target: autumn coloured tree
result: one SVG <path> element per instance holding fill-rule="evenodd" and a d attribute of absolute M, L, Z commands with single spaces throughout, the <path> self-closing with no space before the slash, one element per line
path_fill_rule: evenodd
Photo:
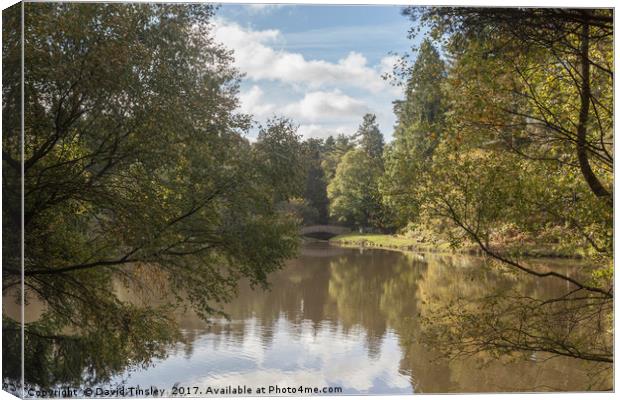
<path fill-rule="evenodd" d="M 611 330 L 613 294 L 613 154 L 612 150 L 613 18 L 611 10 L 452 8 L 410 8 L 404 12 L 414 23 L 412 35 L 427 35 L 441 44 L 447 67 L 444 83 L 413 95 L 423 97 L 423 102 L 411 102 L 411 93 L 397 109 L 400 123 L 415 133 L 419 125 L 433 142 L 411 135 L 413 146 L 430 149 L 421 174 L 406 152 L 393 151 L 388 157 L 388 178 L 384 184 L 384 197 L 403 221 L 414 221 L 416 229 L 429 230 L 458 249 L 473 245 L 496 262 L 498 267 L 544 279 L 557 279 L 567 284 L 566 294 L 554 299 L 528 297 L 518 293 L 487 296 L 474 308 L 459 308 L 457 304 L 432 311 L 429 337 L 435 345 L 443 345 L 454 355 L 490 351 L 500 354 L 519 354 L 534 351 L 612 364 Z M 569 276 L 561 270 L 540 270 L 527 255 L 548 255 L 543 250 L 584 258 L 588 266 L 580 276 Z M 407 83 L 432 78 L 432 67 L 426 75 L 415 74 L 432 53 L 426 43 L 426 58 L 421 51 Z M 398 130 L 394 149 L 405 148 L 402 144 L 403 130 Z M 440 116 L 434 128 L 429 122 L 429 115 Z M 408 178 L 393 185 L 390 177 Z M 438 94 L 439 102 L 433 102 L 433 92 Z M 428 110 L 446 110 L 435 115 Z M 442 65 L 435 56 L 435 66 Z"/>

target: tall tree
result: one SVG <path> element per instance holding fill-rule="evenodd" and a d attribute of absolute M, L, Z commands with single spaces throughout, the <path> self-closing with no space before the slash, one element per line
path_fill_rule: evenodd
<path fill-rule="evenodd" d="M 303 195 L 306 173 L 308 168 L 300 136 L 297 132 L 297 128 L 290 119 L 282 118 L 274 118 L 267 121 L 266 126 L 259 126 L 259 131 L 257 141 L 254 146 L 257 159 L 256 167 L 268 179 L 274 201 L 286 201 L 293 197 L 299 197 Z"/>
<path fill-rule="evenodd" d="M 346 153 L 338 165 L 335 176 L 329 184 L 328 189 L 330 215 L 339 222 L 362 229 L 366 229 L 379 226 L 381 215 L 380 195 L 378 189 L 377 182 L 382 172 L 380 165 L 361 148 L 356 148 Z"/>
<path fill-rule="evenodd" d="M 79 340 L 96 343 L 96 337 L 105 337 L 121 351 L 120 343 L 142 343 L 147 351 L 165 344 L 163 327 L 174 326 L 167 313 L 153 305 L 140 308 L 116 298 L 111 281 L 122 275 L 140 281 L 139 276 L 162 277 L 179 301 L 182 293 L 203 317 L 218 312 L 218 304 L 230 298 L 239 279 L 245 277 L 255 284 L 265 284 L 267 275 L 294 254 L 297 242 L 295 222 L 277 212 L 271 196 L 273 173 L 255 168 L 260 159 L 243 135 L 249 126 L 249 117 L 236 114 L 239 73 L 232 67 L 232 53 L 215 42 L 211 33 L 213 6 L 202 4 L 25 3 L 25 157 L 23 161 L 25 192 L 25 284 L 28 296 L 40 296 L 49 308 L 43 319 L 26 327 L 26 342 L 35 337 L 53 342 Z M 20 175 L 21 161 L 13 150 L 19 134 L 10 123 L 3 131 L 3 168 L 7 174 Z M 21 274 L 18 258 L 3 265 L 4 290 L 14 290 Z M 14 204 L 6 205 L 2 215 L 11 221 L 19 221 L 20 209 Z M 51 356 L 59 342 L 40 355 L 34 347 L 26 347 L 28 360 Z M 2 54 L 8 71 L 15 71 L 11 52 Z M 54 384 L 54 376 L 40 382 L 29 371 L 28 383 Z M 13 323 L 3 318 L 3 331 L 19 334 Z M 14 102 L 3 102 L 3 116 L 14 109 Z M 12 370 L 6 375 L 17 379 L 20 370 Z M 132 363 L 145 359 L 138 353 Z M 67 332 L 66 326 L 80 327 Z"/>
<path fill-rule="evenodd" d="M 338 164 L 334 177 L 330 181 L 328 187 L 329 207 L 330 215 L 339 221 L 359 228 L 386 229 L 392 225 L 386 209 L 381 202 L 381 195 L 379 191 L 379 180 L 383 173 L 383 137 L 376 122 L 376 116 L 366 113 L 356 135 L 358 143 L 356 147 L 346 152 Z"/>
<path fill-rule="evenodd" d="M 303 143 L 307 167 L 307 173 L 303 198 L 308 201 L 309 205 L 317 210 L 317 218 L 316 223 L 325 224 L 328 222 L 328 205 L 329 201 L 327 197 L 327 183 L 324 171 L 321 165 L 324 149 L 323 141 L 319 139 L 310 138 Z"/>
<path fill-rule="evenodd" d="M 338 164 L 339 164 L 343 156 L 350 150 L 354 148 L 355 144 L 352 138 L 343 134 L 339 134 L 336 138 L 330 136 L 326 139 L 323 160 L 320 162 L 325 174 L 328 183 L 334 178 Z"/>
<path fill-rule="evenodd" d="M 522 137 L 539 145 L 530 147 L 524 156 L 536 159 L 576 165 L 593 194 L 612 207 L 610 184 L 605 175 L 610 171 L 613 163 L 611 135 L 612 121 L 609 86 L 613 83 L 612 59 L 613 17 L 610 10 L 532 9 L 504 9 L 452 8 L 425 10 L 410 8 L 406 12 L 413 20 L 430 24 L 434 36 L 453 31 L 448 50 L 461 59 L 479 57 L 487 64 L 499 67 L 486 77 L 476 100 L 489 107 L 483 111 L 490 116 L 495 115 L 505 121 L 495 128 L 512 133 L 518 131 Z M 517 152 L 524 149 L 515 148 L 519 141 L 504 140 Z M 553 154 L 550 149 L 564 146 L 562 153 Z M 472 122 L 481 118 L 478 113 L 469 118 Z M 474 74 L 473 65 L 470 61 L 468 73 Z M 497 96 L 499 89 L 505 89 L 503 96 Z M 472 83 L 459 81 L 461 87 Z M 571 154 L 571 159 L 566 159 L 567 154 Z M 504 139 L 510 139 L 509 135 L 504 135 Z M 560 146 L 549 146 L 555 142 Z"/>
<path fill-rule="evenodd" d="M 382 190 L 385 202 L 399 214 L 401 226 L 418 219 L 420 199 L 414 196 L 416 186 L 422 182 L 421 175 L 425 173 L 430 165 L 433 152 L 439 142 L 441 133 L 445 126 L 445 97 L 443 93 L 446 76 L 445 64 L 438 52 L 427 38 L 422 43 L 418 51 L 416 60 L 413 66 L 400 72 L 401 78 L 406 81 L 405 100 L 396 102 L 394 109 L 398 121 L 394 131 L 394 141 L 386 155 L 386 173 L 382 181 Z"/>
<path fill-rule="evenodd" d="M 356 134 L 361 149 L 372 159 L 381 160 L 383 155 L 384 141 L 383 136 L 380 131 L 374 114 L 365 114 L 361 125 L 360 125 Z"/>
<path fill-rule="evenodd" d="M 445 90 L 449 115 L 427 173 L 420 175 L 410 198 L 419 204 L 420 225 L 432 228 L 455 246 L 474 243 L 501 266 L 544 279 L 559 279 L 567 284 L 567 293 L 555 299 L 522 296 L 489 296 L 474 310 L 455 305 L 433 316 L 437 328 L 447 346 L 466 353 L 489 351 L 503 354 L 536 351 L 606 363 L 614 362 L 610 336 L 613 295 L 613 248 L 612 167 L 612 47 L 613 30 L 611 10 L 448 8 L 409 8 L 406 12 L 416 24 L 415 29 L 445 40 L 444 50 L 451 61 Z M 523 255 L 528 249 L 528 244 L 581 255 L 590 261 L 582 276 L 571 276 L 555 269 L 542 271 Z M 519 315 L 519 325 L 506 320 L 508 315 Z"/>
<path fill-rule="evenodd" d="M 416 61 L 410 70 L 402 71 L 406 80 L 406 97 L 404 101 L 395 103 L 395 113 L 397 117 L 397 125 L 394 133 L 395 143 L 407 150 L 411 148 L 417 157 L 429 158 L 438 141 L 445 119 L 445 97 L 443 93 L 446 76 L 446 67 L 438 52 L 429 39 L 425 39 L 422 43 L 417 53 Z"/>

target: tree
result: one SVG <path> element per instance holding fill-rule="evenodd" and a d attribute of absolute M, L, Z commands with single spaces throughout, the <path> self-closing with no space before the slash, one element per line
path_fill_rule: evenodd
<path fill-rule="evenodd" d="M 3 140 L 2 145 L 3 157 L 2 180 L 2 195 L 4 200 L 2 210 L 2 262 L 5 268 L 10 265 L 19 265 L 21 254 L 21 212 L 22 184 L 20 162 L 21 164 L 21 139 L 20 135 L 22 115 L 21 108 L 21 63 L 19 62 L 21 54 L 21 39 L 19 33 L 21 29 L 21 5 L 15 5 L 4 10 L 2 14 L 3 28 L 2 53 L 3 57 L 2 78 L 3 82 L 2 89 L 3 110 L 2 114 Z M 9 159 L 14 161 L 17 168 L 11 168 L 6 164 Z"/>
<path fill-rule="evenodd" d="M 321 162 L 323 157 L 323 141 L 319 139 L 310 138 L 303 143 L 304 151 L 307 167 L 307 173 L 303 198 L 307 200 L 310 206 L 316 210 L 317 214 L 315 223 L 324 224 L 328 223 L 328 206 L 329 200 L 327 197 L 327 183 L 324 171 L 321 166 Z"/>
<path fill-rule="evenodd" d="M 611 110 L 608 105 L 611 101 L 609 90 L 613 77 L 612 57 L 613 17 L 610 10 L 510 9 L 449 8 L 424 11 L 410 7 L 406 12 L 413 20 L 429 24 L 435 36 L 445 33 L 453 33 L 449 49 L 461 59 L 478 57 L 499 68 L 484 80 L 484 88 L 500 89 L 502 83 L 506 92 L 501 98 L 505 100 L 494 106 L 483 96 L 491 93 L 478 93 L 479 97 L 488 107 L 485 111 L 511 123 L 504 123 L 497 127 L 512 133 L 517 130 L 529 140 L 543 146 L 533 146 L 525 156 L 536 159 L 577 165 L 591 191 L 611 207 L 611 192 L 604 176 L 614 162 L 611 153 Z M 572 148 L 572 160 L 568 160 L 550 151 L 550 141 Z M 506 140 L 513 150 L 518 151 L 513 142 Z M 538 148 L 542 152 L 532 152 Z M 467 83 L 459 81 L 460 86 Z M 501 77 L 500 81 L 491 81 Z"/>
<path fill-rule="evenodd" d="M 468 352 L 498 351 L 504 354 L 537 351 L 606 363 L 614 362 L 609 344 L 611 328 L 613 229 L 611 186 L 613 181 L 611 147 L 612 19 L 610 10 L 434 8 L 409 8 L 406 12 L 429 36 L 444 40 L 444 50 L 451 61 L 446 84 L 447 107 L 450 111 L 427 173 L 417 176 L 417 183 L 409 198 L 419 205 L 420 224 L 432 228 L 456 247 L 472 242 L 501 266 L 542 279 L 558 279 L 567 284 L 567 292 L 551 299 L 520 296 L 484 298 L 477 310 L 464 309 L 455 304 L 434 317 L 448 347 L 468 342 Z M 586 258 L 591 266 L 585 276 L 570 276 L 559 270 L 541 270 L 523 255 L 535 246 Z M 499 322 L 507 315 L 519 316 L 519 324 Z"/>
<path fill-rule="evenodd" d="M 330 136 L 326 139 L 323 159 L 321 163 L 327 182 L 329 182 L 334 178 L 338 164 L 339 164 L 342 158 L 349 150 L 353 149 L 355 145 L 353 140 L 349 137 L 343 134 L 339 134 L 336 138 Z"/>
<path fill-rule="evenodd" d="M 374 114 L 365 114 L 362 123 L 358 129 L 356 136 L 358 140 L 360 148 L 371 158 L 382 161 L 384 144 L 383 136 L 380 131 Z"/>
<path fill-rule="evenodd" d="M 361 149 L 353 149 L 345 154 L 338 166 L 334 179 L 329 183 L 328 190 L 330 215 L 336 218 L 338 222 L 361 228 L 367 228 L 373 226 L 377 222 L 380 212 L 380 199 L 376 183 L 381 173 L 380 166 Z"/>
<path fill-rule="evenodd" d="M 415 145 L 423 147 L 422 153 L 428 156 L 432 152 L 433 144 L 437 143 L 439 134 L 445 118 L 445 96 L 443 92 L 446 75 L 446 66 L 439 53 L 429 39 L 425 39 L 418 49 L 416 60 L 412 67 L 399 72 L 400 78 L 406 81 L 405 100 L 395 102 L 394 110 L 397 117 L 397 124 L 394 134 L 396 140 L 404 142 L 408 140 L 416 142 Z M 407 131 L 412 127 L 414 131 Z"/>
<path fill-rule="evenodd" d="M 406 99 L 395 103 L 394 111 L 397 117 L 397 124 L 394 131 L 394 140 L 385 157 L 386 172 L 381 185 L 384 201 L 399 214 L 401 227 L 419 218 L 420 199 L 415 196 L 416 188 L 421 181 L 421 175 L 427 172 L 431 162 L 433 151 L 439 142 L 441 133 L 445 126 L 445 97 L 443 93 L 446 76 L 445 65 L 438 52 L 427 38 L 422 43 L 413 66 L 400 72 L 401 78 L 406 80 Z"/>
<path fill-rule="evenodd" d="M 11 122 L 3 132 L 3 169 L 7 175 L 19 176 L 23 160 L 25 193 L 25 295 L 41 297 L 49 310 L 40 321 L 26 327 L 26 341 L 80 339 L 94 344 L 98 335 L 106 334 L 112 344 L 127 339 L 141 342 L 147 350 L 164 343 L 162 326 L 175 326 L 155 305 L 139 308 L 116 298 L 112 281 L 120 277 L 137 280 L 161 275 L 177 298 L 170 301 L 188 300 L 203 318 L 219 311 L 219 303 L 229 300 L 242 276 L 254 284 L 266 284 L 267 275 L 295 253 L 298 232 L 294 221 L 276 210 L 272 188 L 275 169 L 262 170 L 256 166 L 263 160 L 243 136 L 249 126 L 249 116 L 236 114 L 239 73 L 231 67 L 231 53 L 213 40 L 210 22 L 214 11 L 210 5 L 29 3 L 25 5 L 25 158 L 20 161 L 15 150 L 20 135 Z M 16 290 L 20 277 L 19 257 L 3 257 L 4 290 Z M 12 230 L 20 219 L 20 205 L 4 202 L 3 216 Z M 17 90 L 13 79 L 4 90 L 3 115 L 9 115 L 17 103 L 9 92 Z M 8 78 L 16 71 L 10 52 L 3 52 Z M 60 377 L 46 377 L 45 381 L 28 374 L 27 383 L 53 384 Z M 3 317 L 3 332 L 12 332 L 15 323 Z M 15 192 L 10 179 L 3 186 L 4 193 Z M 7 377 L 18 379 L 20 369 L 7 371 Z M 75 334 L 65 334 L 67 326 L 78 327 Z M 139 363 L 143 354 L 129 362 Z M 27 347 L 27 353 L 38 349 Z"/>
<path fill-rule="evenodd" d="M 382 205 L 379 187 L 379 181 L 384 172 L 383 161 L 384 144 L 382 135 L 376 122 L 376 117 L 371 114 L 366 114 L 355 136 L 357 142 L 357 146 L 346 152 L 337 165 L 335 173 L 328 185 L 329 211 L 331 216 L 341 223 L 345 223 L 363 229 L 372 229 L 389 230 L 392 226 L 392 215 L 387 208 Z M 341 148 L 346 148 L 350 146 L 349 142 L 343 137 L 339 137 L 336 146 L 341 142 Z M 332 152 L 338 154 L 337 149 Z"/>
<path fill-rule="evenodd" d="M 293 197 L 299 197 L 303 195 L 306 173 L 308 168 L 305 157 L 304 150 L 300 140 L 300 136 L 297 132 L 297 127 L 287 118 L 275 118 L 269 120 L 265 126 L 259 126 L 259 131 L 257 141 L 254 146 L 256 154 L 256 166 L 268 180 L 275 202 L 285 201 Z"/>

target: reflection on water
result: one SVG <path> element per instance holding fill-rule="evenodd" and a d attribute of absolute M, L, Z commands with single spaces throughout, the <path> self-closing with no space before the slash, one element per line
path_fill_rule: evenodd
<path fill-rule="evenodd" d="M 271 278 L 271 291 L 253 291 L 243 285 L 236 300 L 224 307 L 231 320 L 216 320 L 210 325 L 199 320 L 189 311 L 177 315 L 186 342 L 177 344 L 165 359 L 156 360 L 153 367 L 144 370 L 128 371 L 114 381 L 143 386 L 156 382 L 167 387 L 174 384 L 224 386 L 230 385 L 341 386 L 345 393 L 478 392 L 495 391 L 582 390 L 589 388 L 588 364 L 574 360 L 555 358 L 542 362 L 542 355 L 530 354 L 530 360 L 507 363 L 476 358 L 448 361 L 416 340 L 421 329 L 418 318 L 429 304 L 444 301 L 455 296 L 480 296 L 493 290 L 507 290 L 516 284 L 516 277 L 487 268 L 480 268 L 480 259 L 463 256 L 405 254 L 391 251 L 347 249 L 321 244 L 305 246 L 301 256 Z M 561 293 L 566 287 L 553 280 L 537 279 L 524 284 L 519 276 L 521 289 L 537 295 Z"/>
<path fill-rule="evenodd" d="M 506 291 L 517 286 L 523 293 L 542 297 L 564 293 L 567 287 L 552 279 L 528 279 L 481 266 L 481 259 L 459 255 L 423 255 L 380 250 L 346 249 L 320 243 L 305 246 L 299 258 L 290 261 L 284 269 L 271 277 L 271 290 L 252 290 L 246 285 L 241 286 L 236 300 L 223 306 L 231 320 L 201 321 L 192 310 L 178 310 L 175 315 L 184 337 L 162 354 L 156 355 L 148 364 L 134 365 L 112 376 L 110 385 L 123 384 L 169 388 L 176 384 L 182 386 L 308 386 L 341 386 L 344 393 L 478 392 L 503 391 L 584 390 L 611 387 L 611 373 L 593 386 L 589 374 L 592 364 L 565 358 L 547 358 L 542 354 L 531 353 L 518 362 L 504 363 L 497 360 L 476 357 L 448 361 L 435 349 L 429 348 L 418 341 L 423 330 L 420 317 L 456 297 L 475 298 L 496 291 Z M 164 302 L 153 294 L 140 294 L 119 283 L 116 289 L 121 300 L 154 304 Z M 566 267 L 565 273 L 576 273 L 577 266 Z"/>

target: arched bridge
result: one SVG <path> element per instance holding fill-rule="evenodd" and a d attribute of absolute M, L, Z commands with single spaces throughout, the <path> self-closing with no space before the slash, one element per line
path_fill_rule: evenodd
<path fill-rule="evenodd" d="M 333 225 L 313 225 L 311 226 L 305 226 L 300 229 L 300 235 L 305 236 L 311 237 L 319 239 L 328 239 L 335 236 L 351 232 L 349 228 L 341 226 Z"/>

